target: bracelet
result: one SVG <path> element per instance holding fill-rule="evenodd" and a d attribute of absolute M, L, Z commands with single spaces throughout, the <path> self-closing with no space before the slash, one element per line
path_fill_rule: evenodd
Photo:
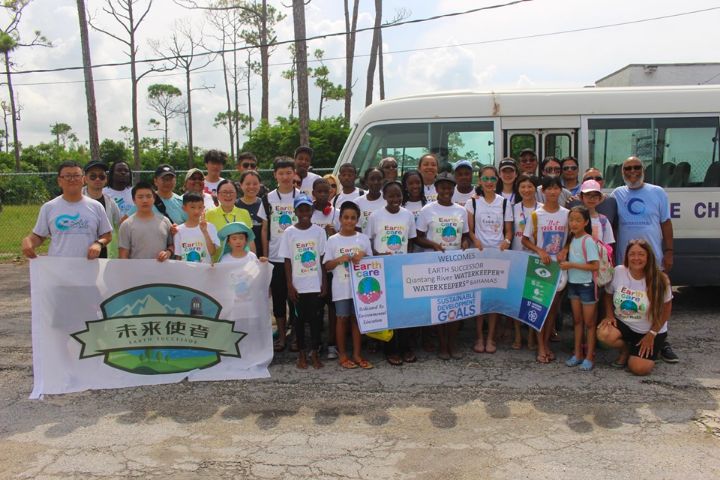
<path fill-rule="evenodd" d="M 649 330 L 648 333 L 655 337 L 657 336 L 658 332 L 651 330 Z"/>

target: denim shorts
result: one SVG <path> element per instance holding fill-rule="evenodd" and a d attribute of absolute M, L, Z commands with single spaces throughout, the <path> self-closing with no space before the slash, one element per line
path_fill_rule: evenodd
<path fill-rule="evenodd" d="M 580 284 L 568 283 L 568 299 L 579 299 L 582 304 L 597 304 L 596 289 L 594 282 Z"/>
<path fill-rule="evenodd" d="M 336 316 L 341 317 L 348 317 L 355 314 L 353 300 L 351 299 L 345 299 L 334 302 Z"/>

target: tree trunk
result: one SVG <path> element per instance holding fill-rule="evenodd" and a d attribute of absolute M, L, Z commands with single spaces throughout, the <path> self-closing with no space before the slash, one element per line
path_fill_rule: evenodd
<path fill-rule="evenodd" d="M 235 136 L 238 153 L 240 153 L 240 135 L 239 122 L 237 114 L 239 111 L 239 88 L 237 52 L 237 30 L 234 26 L 233 33 L 233 77 L 234 99 L 234 110 L 236 113 L 232 116 L 235 129 Z"/>
<path fill-rule="evenodd" d="M 351 110 L 352 90 L 355 42 L 358 14 L 359 0 L 354 0 L 352 15 L 352 20 L 350 20 L 348 9 L 348 0 L 344 0 L 345 10 L 345 24 L 347 33 L 346 40 L 346 67 L 345 86 L 344 113 L 345 121 L 350 123 Z"/>
<path fill-rule="evenodd" d="M 132 2 L 128 2 L 128 24 L 131 26 L 129 30 L 129 40 L 131 76 L 132 125 L 133 131 L 133 150 L 134 168 L 137 172 L 142 169 L 139 146 L 138 106 L 137 108 L 138 93 L 137 89 L 139 81 L 137 78 L 136 67 L 136 54 L 134 22 Z"/>
<path fill-rule="evenodd" d="M 262 93 L 261 120 L 269 124 L 269 51 L 267 29 L 267 0 L 262 0 L 262 14 L 260 32 L 260 48 L 261 70 L 261 83 Z"/>
<path fill-rule="evenodd" d="M 378 72 L 380 96 L 380 100 L 384 100 L 385 96 L 384 71 L 383 51 L 382 38 L 382 29 L 378 33 L 379 38 L 378 45 Z"/>
<path fill-rule="evenodd" d="M 377 57 L 380 30 L 382 15 L 382 0 L 375 0 L 375 18 L 373 34 L 366 80 L 366 93 L 365 106 L 372 104 L 373 94 L 374 80 Z"/>
<path fill-rule="evenodd" d="M 293 0 L 293 13 L 297 70 L 296 74 L 297 82 L 298 110 L 299 124 L 299 145 L 304 146 L 309 145 L 309 110 L 308 87 L 307 56 L 307 50 L 305 38 L 306 34 L 304 8 L 304 4 L 303 0 Z"/>
<path fill-rule="evenodd" d="M 248 123 L 249 128 L 249 132 L 252 132 L 252 104 L 251 99 L 252 101 L 251 90 L 251 82 L 250 77 L 252 69 L 251 68 L 251 57 L 250 50 L 248 50 L 247 71 L 247 80 L 246 91 L 247 95 L 249 124 Z"/>
<path fill-rule="evenodd" d="M 223 78 L 225 87 L 227 110 L 227 118 L 230 146 L 230 157 L 232 162 L 235 163 L 234 136 L 233 132 L 232 111 L 230 92 L 228 80 L 226 58 L 224 53 L 219 56 L 221 56 L 223 71 Z M 223 51 L 225 48 L 224 36 L 223 37 Z"/>
<path fill-rule="evenodd" d="M 95 160 L 100 159 L 98 124 L 94 86 L 93 74 L 91 66 L 91 58 L 85 4 L 85 0 L 77 0 L 78 15 L 80 30 L 81 46 L 83 61 L 83 68 L 85 83 L 85 90 L 87 107 L 88 125 L 88 129 L 90 152 L 90 159 Z"/>
<path fill-rule="evenodd" d="M 188 65 L 185 70 L 186 81 L 187 99 L 187 109 L 188 129 L 187 133 L 188 137 L 188 164 L 189 168 L 193 168 L 194 164 L 193 132 L 192 127 L 192 111 L 191 96 L 190 73 L 190 69 Z"/>
<path fill-rule="evenodd" d="M 18 135 L 16 107 L 15 103 L 14 92 L 10 70 L 10 66 L 9 51 L 5 51 L 4 55 L 6 71 L 8 91 L 10 99 L 11 115 L 11 120 L 13 128 L 13 135 L 15 164 L 15 168 L 18 173 L 21 169 L 20 160 L 20 147 Z"/>

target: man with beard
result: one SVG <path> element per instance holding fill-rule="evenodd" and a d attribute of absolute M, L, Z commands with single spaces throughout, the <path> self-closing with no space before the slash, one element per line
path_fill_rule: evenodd
<path fill-rule="evenodd" d="M 623 264 L 625 251 L 630 240 L 643 239 L 650 243 L 655 254 L 658 263 L 667 275 L 673 267 L 673 229 L 670 214 L 670 207 L 668 197 L 663 188 L 644 182 L 644 165 L 638 157 L 632 156 L 623 161 L 622 172 L 625 185 L 618 187 L 613 191 L 612 196 L 617 200 L 618 218 L 618 240 L 616 245 L 617 265 Z M 670 344 L 666 342 L 660 353 L 661 358 L 668 363 L 676 363 L 680 360 L 671 348 Z"/>

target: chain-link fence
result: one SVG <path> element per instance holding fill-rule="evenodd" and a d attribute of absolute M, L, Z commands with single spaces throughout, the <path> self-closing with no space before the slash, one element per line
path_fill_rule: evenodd
<path fill-rule="evenodd" d="M 60 194 L 57 182 L 57 172 L 43 172 L 41 173 L 0 173 L 0 261 L 14 260 L 22 255 L 20 245 L 23 238 L 30 233 L 35 224 L 41 204 Z M 277 186 L 271 170 L 258 170 L 264 185 L 271 190 Z M 142 180 L 153 183 L 154 171 L 135 172 L 134 182 Z M 178 170 L 176 192 L 181 194 L 186 171 Z M 226 178 L 239 180 L 239 173 L 233 170 L 225 170 L 222 175 Z M 332 169 L 313 169 L 315 173 L 322 175 L 332 172 Z M 43 254 L 47 251 L 48 241 L 38 251 Z"/>

